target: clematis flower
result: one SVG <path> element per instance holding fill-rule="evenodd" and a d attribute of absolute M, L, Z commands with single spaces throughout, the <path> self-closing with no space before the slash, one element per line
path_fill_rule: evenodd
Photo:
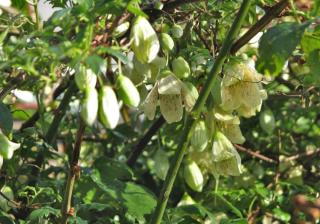
<path fill-rule="evenodd" d="M 194 105 L 196 100 L 198 96 L 198 92 L 196 91 L 195 87 L 190 87 L 190 82 L 189 84 L 185 84 L 177 78 L 176 78 L 172 72 L 167 71 L 165 77 L 159 79 L 149 93 L 146 98 L 142 106 L 142 110 L 143 110 L 148 119 L 153 120 L 155 116 L 156 108 L 159 102 L 161 112 L 167 122 L 170 123 L 177 122 L 181 120 L 183 115 L 183 104 L 188 112 L 190 111 Z"/>
<path fill-rule="evenodd" d="M 262 87 L 261 82 L 263 78 L 261 74 L 257 73 L 258 72 L 244 64 L 238 64 L 229 66 L 225 69 L 225 73 L 221 83 L 221 108 L 226 111 L 237 111 L 240 116 L 249 117 L 253 116 L 261 109 L 262 101 L 266 99 L 267 97 L 266 91 Z"/>
<path fill-rule="evenodd" d="M 240 118 L 232 114 L 230 114 L 224 111 L 220 108 L 219 107 L 215 107 L 213 111 L 214 117 L 216 120 L 216 125 L 221 132 L 233 143 L 239 144 L 243 144 L 245 141 L 244 135 L 243 137 L 239 124 L 240 125 Z"/>
<path fill-rule="evenodd" d="M 240 167 L 241 165 L 241 159 L 238 153 L 232 144 L 224 134 L 218 131 L 215 134 L 213 141 L 212 149 L 213 159 L 213 163 L 212 172 L 216 175 L 230 175 L 235 176 L 240 175 L 241 171 Z"/>
<path fill-rule="evenodd" d="M 138 16 L 135 20 L 132 27 L 131 34 L 132 43 L 131 46 L 134 53 L 138 60 L 142 63 L 149 63 L 156 58 L 160 48 L 160 44 L 156 33 L 147 19 L 141 16 Z"/>

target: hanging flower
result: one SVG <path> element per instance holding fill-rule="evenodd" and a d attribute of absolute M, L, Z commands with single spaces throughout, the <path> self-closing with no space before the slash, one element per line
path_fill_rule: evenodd
<path fill-rule="evenodd" d="M 132 43 L 131 46 L 134 53 L 138 60 L 142 63 L 149 63 L 156 58 L 160 48 L 160 44 L 156 33 L 147 19 L 141 16 L 138 16 L 135 20 L 132 27 L 131 34 Z"/>
<path fill-rule="evenodd" d="M 156 109 L 159 101 L 160 110 L 165 119 L 169 123 L 177 122 L 182 119 L 183 111 L 183 105 L 185 106 L 187 111 L 191 110 L 195 102 L 198 95 L 191 86 L 185 84 L 175 77 L 173 73 L 167 70 L 165 77 L 159 79 L 149 93 L 146 98 L 142 106 L 144 112 L 148 119 L 153 120 L 155 115 Z"/>
<path fill-rule="evenodd" d="M 230 175 L 235 176 L 240 175 L 241 171 L 240 167 L 241 165 L 241 159 L 238 153 L 231 142 L 228 139 L 224 134 L 218 131 L 215 134 L 213 141 L 212 149 L 213 159 L 213 163 L 212 172 L 216 175 Z"/>
<path fill-rule="evenodd" d="M 0 133 L 0 156 L 4 158 L 2 159 L 11 159 L 15 150 L 18 150 L 16 149 L 20 148 L 20 144 L 12 142 L 7 138 L 4 134 Z"/>
<path fill-rule="evenodd" d="M 224 111 L 219 107 L 215 107 L 213 111 L 213 114 L 217 128 L 233 143 L 239 144 L 243 144 L 245 141 L 244 135 L 243 137 L 239 124 L 240 125 L 240 118 L 232 114 L 230 114 Z"/>
<path fill-rule="evenodd" d="M 249 117 L 253 116 L 261 109 L 262 101 L 266 99 L 267 95 L 265 90 L 262 87 L 261 82 L 263 78 L 261 74 L 257 73 L 257 71 L 244 64 L 238 64 L 234 65 L 231 65 L 226 68 L 224 76 L 222 80 L 221 87 L 221 108 L 226 111 L 237 111 L 240 116 Z"/>

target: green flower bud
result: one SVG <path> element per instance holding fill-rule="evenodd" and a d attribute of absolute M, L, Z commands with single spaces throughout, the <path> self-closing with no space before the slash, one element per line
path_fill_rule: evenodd
<path fill-rule="evenodd" d="M 85 94 L 85 98 L 82 100 L 81 105 L 81 113 L 80 111 L 81 117 L 86 124 L 90 126 L 94 123 L 97 117 L 98 111 L 98 94 L 95 88 L 87 88 Z"/>
<path fill-rule="evenodd" d="M 17 150 L 20 146 L 20 144 L 12 142 L 4 135 L 1 132 L 0 135 L 0 155 L 5 159 L 11 159 L 15 150 Z"/>
<path fill-rule="evenodd" d="M 77 86 L 81 91 L 85 91 L 88 88 L 94 88 L 96 84 L 97 80 L 97 76 L 91 69 L 87 69 L 84 65 L 80 64 L 76 69 L 75 80 Z"/>
<path fill-rule="evenodd" d="M 99 93 L 99 116 L 100 120 L 105 127 L 108 128 L 113 129 L 116 127 L 120 117 L 119 107 L 117 99 L 115 94 L 113 90 L 110 86 L 105 86 L 103 87 L 102 87 Z"/>
<path fill-rule="evenodd" d="M 164 5 L 163 4 L 161 1 L 156 1 L 154 5 L 154 8 L 160 10 L 162 10 Z"/>
<path fill-rule="evenodd" d="M 141 16 L 138 16 L 135 20 L 133 26 L 132 25 L 131 36 L 132 42 L 131 46 L 134 53 L 138 60 L 143 63 L 149 63 L 154 59 L 155 59 L 159 51 L 160 46 L 158 38 L 156 33 L 147 19 Z"/>
<path fill-rule="evenodd" d="M 179 38 L 183 36 L 183 28 L 179 25 L 175 24 L 171 29 L 171 32 L 174 38 Z"/>
<path fill-rule="evenodd" d="M 200 192 L 201 192 L 204 184 L 204 179 L 201 171 L 198 165 L 193 161 L 188 161 L 184 168 L 184 178 L 189 187 L 195 191 Z"/>
<path fill-rule="evenodd" d="M 119 26 L 115 28 L 112 34 L 115 38 L 118 38 L 124 35 L 128 30 L 130 26 L 130 23 L 129 22 L 125 22 L 119 25 Z"/>
<path fill-rule="evenodd" d="M 116 84 L 118 89 L 118 93 L 120 97 L 126 105 L 134 107 L 136 107 L 139 105 L 140 101 L 140 96 L 138 90 L 129 78 L 121 74 L 120 73 L 117 79 L 117 83 Z"/>
<path fill-rule="evenodd" d="M 181 56 L 173 60 L 172 65 L 173 71 L 175 75 L 179 78 L 187 78 L 190 74 L 190 68 L 188 62 Z"/>
<path fill-rule="evenodd" d="M 270 109 L 266 110 L 263 110 L 265 111 L 261 112 L 259 117 L 260 123 L 261 128 L 267 133 L 271 135 L 275 128 L 275 119 L 273 113 Z"/>
<path fill-rule="evenodd" d="M 174 46 L 174 42 L 172 38 L 166 33 L 161 33 L 160 36 L 160 40 L 161 46 L 163 49 L 163 50 L 168 52 L 173 50 Z"/>
<path fill-rule="evenodd" d="M 200 120 L 196 122 L 191 139 L 191 145 L 194 150 L 199 151 L 203 151 L 207 147 L 209 139 L 208 136 L 208 132 L 204 121 L 202 120 Z"/>

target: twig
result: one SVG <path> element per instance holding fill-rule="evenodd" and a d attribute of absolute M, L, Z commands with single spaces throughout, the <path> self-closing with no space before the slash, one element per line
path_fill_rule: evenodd
<path fill-rule="evenodd" d="M 227 35 L 220 52 L 213 66 L 209 76 L 203 88 L 200 93 L 192 112 L 193 117 L 188 116 L 182 133 L 180 139 L 179 143 L 178 148 L 170 165 L 164 184 L 157 202 L 157 206 L 154 212 L 150 224 L 160 224 L 172 189 L 174 183 L 183 158 L 188 145 L 188 141 L 190 137 L 191 130 L 195 123 L 194 121 L 198 118 L 209 95 L 212 88 L 215 84 L 217 76 L 221 71 L 223 65 L 230 51 L 232 44 L 235 39 L 246 16 L 249 10 L 250 6 L 251 0 L 244 0 L 239 11 L 237 16 L 234 21 Z"/>
<path fill-rule="evenodd" d="M 21 204 L 13 200 L 12 200 L 6 196 L 3 192 L 0 191 L 0 195 L 9 202 L 13 204 L 15 205 L 13 206 L 17 206 L 15 207 L 19 208 L 21 207 Z"/>
<path fill-rule="evenodd" d="M 52 144 L 57 134 L 60 123 L 65 114 L 67 108 L 68 108 L 70 100 L 76 91 L 77 89 L 77 87 L 74 81 L 73 81 L 65 93 L 63 98 L 59 106 L 55 112 L 54 111 L 55 115 L 53 121 L 52 121 L 50 126 L 45 137 L 45 138 L 48 143 L 48 144 Z"/>
<path fill-rule="evenodd" d="M 237 144 L 234 144 L 234 145 L 238 150 L 246 153 L 254 157 L 258 158 L 262 160 L 270 163 L 275 163 L 275 164 L 278 162 L 268 157 L 261 154 L 260 153 L 259 151 L 253 151 Z"/>
<path fill-rule="evenodd" d="M 61 210 L 62 217 L 61 222 L 63 224 L 67 224 L 68 218 L 73 215 L 73 210 L 71 206 L 72 197 L 73 189 L 76 178 L 80 176 L 80 166 L 78 165 L 80 152 L 81 148 L 82 138 L 85 130 L 85 126 L 84 122 L 80 119 L 80 121 L 79 128 L 77 133 L 76 140 L 73 151 L 72 156 L 70 161 L 70 165 L 67 182 L 65 191 L 64 198 Z"/>
<path fill-rule="evenodd" d="M 1 90 L 0 95 L 0 101 L 1 101 L 5 98 L 8 93 L 9 95 L 9 92 L 16 88 L 16 86 L 22 83 L 25 79 L 25 75 L 22 73 L 20 73 L 20 74 L 15 77 L 13 77 L 10 81 L 9 79 L 8 85 L 7 85 Z"/>
<path fill-rule="evenodd" d="M 318 154 L 320 154 L 320 148 L 318 148 L 314 150 L 310 150 L 303 153 L 294 155 L 286 158 L 282 161 L 286 162 L 296 160 L 306 157 L 310 157 L 315 156 Z"/>
<path fill-rule="evenodd" d="M 142 152 L 143 150 L 149 142 L 152 137 L 165 122 L 163 116 L 160 116 L 151 126 L 145 134 L 134 147 L 132 152 L 127 161 L 127 165 L 131 167 L 134 165 L 137 159 Z"/>
<path fill-rule="evenodd" d="M 40 114 L 39 110 L 35 112 L 27 121 L 23 123 L 20 129 L 20 131 L 22 131 L 27 128 L 34 126 L 34 125 L 39 118 L 40 118 Z M 68 83 L 63 82 L 56 88 L 52 96 L 53 100 L 57 99 L 67 88 L 70 83 L 70 81 L 66 82 Z"/>
<path fill-rule="evenodd" d="M 239 39 L 236 42 L 233 46 L 231 50 L 232 55 L 233 54 L 237 52 L 237 51 L 247 43 L 258 33 L 263 30 L 263 28 L 267 26 L 274 18 L 278 17 L 281 13 L 289 4 L 288 0 L 283 0 L 271 7 L 270 8 L 264 16 L 256 23 Z"/>

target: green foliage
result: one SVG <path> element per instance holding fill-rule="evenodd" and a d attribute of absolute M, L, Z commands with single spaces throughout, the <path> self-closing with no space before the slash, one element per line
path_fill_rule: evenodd
<path fill-rule="evenodd" d="M 0 224 L 62 223 L 63 216 L 68 214 L 68 223 L 91 224 L 121 224 L 148 223 L 154 211 L 171 164 L 176 164 L 175 153 L 179 150 L 180 138 L 186 127 L 185 122 L 207 81 L 242 2 L 238 0 L 216 1 L 195 1 L 191 4 L 186 1 L 96 0 L 47 0 L 56 10 L 47 21 L 36 20 L 40 14 L 38 1 L 11 0 L 11 6 L 3 7 L 0 2 L 0 188 Z M 318 197 L 320 186 L 319 166 L 320 126 L 320 23 L 320 1 L 296 1 L 279 15 L 270 14 L 269 8 L 278 2 L 274 0 L 254 0 L 251 5 L 238 38 L 252 31 L 255 37 L 248 43 L 240 44 L 241 49 L 228 56 L 191 134 L 183 164 L 177 173 L 172 191 L 165 192 L 165 197 L 170 196 L 162 223 L 167 224 L 214 223 L 275 223 L 318 222 L 320 217 L 313 217 L 310 212 Z M 265 14 L 273 20 L 259 30 L 251 29 Z M 94 83 L 79 76 L 81 68 L 93 75 Z M 71 204 L 69 210 L 61 212 L 62 205 L 67 201 Z M 89 100 L 87 89 L 91 87 L 93 100 Z M 122 25 L 126 26 L 118 34 L 114 31 Z M 69 202 L 65 193 L 72 189 Z M 137 18 L 142 24 L 136 24 Z"/>

